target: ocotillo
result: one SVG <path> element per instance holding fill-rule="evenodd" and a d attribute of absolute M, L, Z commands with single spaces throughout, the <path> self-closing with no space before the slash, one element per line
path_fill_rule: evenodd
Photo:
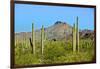
<path fill-rule="evenodd" d="M 32 38 L 33 48 L 33 52 L 35 56 L 35 35 L 34 28 L 34 24 L 32 22 Z"/>

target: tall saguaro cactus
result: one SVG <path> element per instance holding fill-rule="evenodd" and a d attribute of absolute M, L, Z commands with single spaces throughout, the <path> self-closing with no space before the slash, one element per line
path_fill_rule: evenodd
<path fill-rule="evenodd" d="M 35 56 L 35 35 L 34 28 L 34 24 L 32 22 L 32 39 L 33 49 L 33 53 Z"/>
<path fill-rule="evenodd" d="M 42 55 L 43 55 L 44 43 L 44 28 L 42 24 L 41 35 L 41 47 Z"/>
<path fill-rule="evenodd" d="M 46 29 L 44 27 L 44 41 L 48 40 L 47 39 Z"/>
<path fill-rule="evenodd" d="M 78 16 L 76 20 L 76 27 L 77 25 L 76 29 L 77 27 L 76 31 L 77 31 L 76 36 L 77 40 L 76 38 L 77 44 L 76 42 L 77 46 L 78 53 L 79 51 L 79 29 L 78 20 Z"/>
<path fill-rule="evenodd" d="M 73 28 L 73 52 L 76 52 L 76 25 L 74 23 Z"/>
<path fill-rule="evenodd" d="M 78 18 L 77 16 L 76 22 L 73 26 L 73 51 L 75 52 L 77 49 L 79 53 L 79 29 L 78 22 Z"/>

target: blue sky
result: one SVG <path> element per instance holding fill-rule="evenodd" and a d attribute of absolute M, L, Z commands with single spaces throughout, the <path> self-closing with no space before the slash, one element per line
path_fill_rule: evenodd
<path fill-rule="evenodd" d="M 29 32 L 31 31 L 31 27 L 32 23 L 34 23 L 35 29 L 39 29 L 43 26 L 41 25 L 44 25 L 44 27 L 48 27 L 52 25 L 57 21 L 60 21 L 65 22 L 72 26 L 73 26 L 73 22 L 74 24 L 77 16 L 79 17 L 79 28 L 82 29 L 89 29 L 93 30 L 94 28 L 94 8 L 88 8 L 72 7 L 56 6 L 51 6 L 41 5 L 37 5 L 21 4 L 15 4 L 15 32 Z"/>

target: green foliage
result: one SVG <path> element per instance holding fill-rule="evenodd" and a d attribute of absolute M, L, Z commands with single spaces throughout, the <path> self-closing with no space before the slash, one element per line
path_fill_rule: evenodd
<path fill-rule="evenodd" d="M 20 39 L 19 42 L 15 44 L 15 64 L 17 65 L 21 65 L 36 64 L 46 64 L 61 63 L 66 63 L 81 62 L 85 62 L 92 61 L 94 57 L 94 44 L 93 44 L 94 42 L 90 39 L 81 39 L 79 45 L 80 43 L 80 52 L 73 52 L 73 50 L 72 41 L 70 40 L 66 41 L 68 42 L 62 41 L 51 41 L 53 40 L 49 41 L 45 41 L 44 48 L 44 53 L 42 57 L 41 52 L 41 42 L 37 42 L 36 40 L 36 53 L 35 57 L 32 53 L 31 55 L 31 48 L 28 40 L 26 40 L 26 44 L 23 44 L 23 42 L 20 42 Z M 26 45 L 27 43 L 27 47 Z"/>
<path fill-rule="evenodd" d="M 57 62 L 57 57 L 59 57 L 65 55 L 64 51 L 65 53 L 66 51 L 64 48 L 64 43 L 59 41 L 54 42 L 56 41 L 51 41 L 47 43 L 49 45 L 45 45 L 44 54 L 44 60 L 43 58 L 44 63 L 52 63 Z"/>

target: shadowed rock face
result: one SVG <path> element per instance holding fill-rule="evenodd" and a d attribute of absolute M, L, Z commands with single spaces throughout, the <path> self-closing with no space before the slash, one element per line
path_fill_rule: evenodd
<path fill-rule="evenodd" d="M 54 25 L 49 27 L 46 29 L 46 33 L 48 37 L 48 39 L 51 39 L 49 40 L 53 39 L 60 40 L 58 39 L 63 39 L 66 35 L 70 35 L 72 32 L 72 27 L 66 23 L 64 22 L 57 21 Z"/>
<path fill-rule="evenodd" d="M 94 32 L 95 31 L 86 29 L 81 31 L 80 32 L 80 37 L 83 38 L 89 38 L 93 39 L 94 37 Z"/>
<path fill-rule="evenodd" d="M 69 25 L 65 22 L 58 21 L 56 22 L 55 23 L 55 24 L 46 28 L 44 28 L 45 30 L 45 34 L 47 39 L 50 40 L 58 40 L 67 39 L 72 37 L 72 26 Z M 86 30 L 81 30 L 80 33 L 80 37 L 83 38 L 89 38 L 89 37 L 93 38 L 93 31 L 89 30 L 84 29 Z M 19 32 L 21 33 L 16 33 L 15 36 L 16 38 L 21 39 L 26 38 L 27 39 L 31 38 L 32 33 L 30 32 Z M 39 30 L 35 30 L 35 36 L 36 40 L 40 40 L 41 38 L 41 29 L 37 29 Z"/>

